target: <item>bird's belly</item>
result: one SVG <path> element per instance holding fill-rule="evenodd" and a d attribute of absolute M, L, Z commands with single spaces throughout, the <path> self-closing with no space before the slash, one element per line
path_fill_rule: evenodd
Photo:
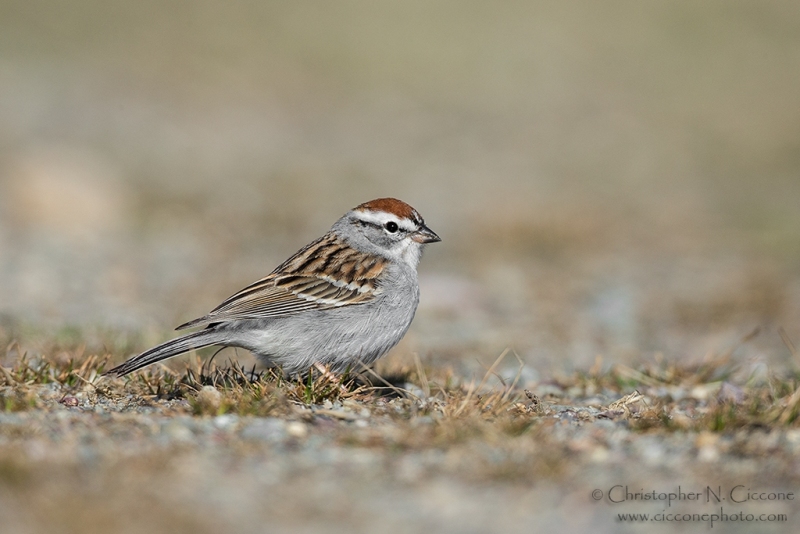
<path fill-rule="evenodd" d="M 348 368 L 358 372 L 362 369 L 360 363 L 370 364 L 398 343 L 410 326 L 416 307 L 415 301 L 413 306 L 393 309 L 394 313 L 388 313 L 374 304 L 366 304 L 331 310 L 313 311 L 285 318 L 245 321 L 230 324 L 232 343 L 250 350 L 266 364 L 282 366 L 288 374 L 305 373 L 315 363 L 322 363 L 335 372 L 341 372 Z"/>

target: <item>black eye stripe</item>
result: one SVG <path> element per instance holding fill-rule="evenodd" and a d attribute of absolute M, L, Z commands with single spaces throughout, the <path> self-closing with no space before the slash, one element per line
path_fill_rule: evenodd
<path fill-rule="evenodd" d="M 360 224 L 360 225 L 365 227 L 368 226 L 379 229 L 380 229 L 384 228 L 379 224 L 368 221 L 366 221 L 361 219 L 357 219 L 354 221 Z"/>
<path fill-rule="evenodd" d="M 354 218 L 352 222 L 355 224 L 359 224 L 363 227 L 370 227 L 389 231 L 391 233 L 395 233 L 399 231 L 405 233 L 413 232 L 417 230 L 421 224 L 418 224 L 414 221 L 408 221 L 412 223 L 410 228 L 405 224 L 401 226 L 397 221 L 389 221 L 383 224 L 358 218 Z M 388 227 L 391 223 L 393 230 Z"/>

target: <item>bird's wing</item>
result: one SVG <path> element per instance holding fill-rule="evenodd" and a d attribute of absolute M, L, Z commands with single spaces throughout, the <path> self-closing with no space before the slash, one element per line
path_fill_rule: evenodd
<path fill-rule="evenodd" d="M 181 325 L 178 329 L 243 319 L 260 319 L 286 316 L 316 309 L 327 309 L 369 302 L 380 292 L 378 277 L 385 268 L 385 259 L 375 256 L 367 256 L 353 249 L 334 236 L 329 234 L 304 248 L 276 269 L 273 273 L 236 293 L 205 316 Z"/>

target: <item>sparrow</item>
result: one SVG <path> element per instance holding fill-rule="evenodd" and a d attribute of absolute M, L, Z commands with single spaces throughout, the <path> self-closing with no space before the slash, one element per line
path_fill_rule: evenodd
<path fill-rule="evenodd" d="M 403 338 L 413 319 L 419 302 L 418 265 L 425 245 L 440 241 L 439 236 L 429 228 L 416 210 L 404 202 L 394 198 L 379 198 L 359 205 L 340 218 L 326 234 L 301 249 L 266 276 L 231 296 L 206 315 L 181 325 L 176 329 L 201 328 L 196 331 L 168 341 L 135 356 L 105 373 L 122 376 L 152 364 L 192 350 L 208 346 L 239 347 L 250 351 L 267 367 L 280 367 L 289 375 L 301 375 L 320 365 L 334 373 L 339 373 L 372 363 L 385 354 Z"/>

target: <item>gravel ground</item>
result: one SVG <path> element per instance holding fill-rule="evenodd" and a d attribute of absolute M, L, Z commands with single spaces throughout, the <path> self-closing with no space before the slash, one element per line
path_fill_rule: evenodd
<path fill-rule="evenodd" d="M 315 405 L 291 399 L 291 389 L 269 389 L 259 404 L 236 396 L 237 386 L 180 387 L 159 395 L 143 394 L 141 382 L 100 379 L 74 387 L 56 382 L 2 387 L 2 399 L 23 399 L 17 410 L 0 414 L 0 509 L 9 532 L 71 532 L 264 531 L 408 531 L 481 532 L 536 531 L 655 532 L 664 529 L 665 514 L 675 513 L 685 530 L 793 532 L 797 523 L 795 493 L 800 475 L 800 430 L 793 425 L 797 414 L 797 394 L 773 401 L 769 408 L 754 407 L 753 400 L 767 391 L 719 381 L 693 385 L 656 384 L 652 369 L 641 372 L 639 388 L 624 396 L 612 385 L 631 371 L 620 370 L 614 377 L 574 377 L 563 383 L 540 383 L 527 390 L 493 387 L 478 393 L 474 384 L 442 389 L 426 399 L 420 387 L 406 383 L 403 396 L 339 392 Z M 618 514 L 649 514 L 652 522 L 621 520 Z M 243 415 L 246 411 L 258 405 L 263 415 Z M 750 419 L 729 415 L 734 412 L 755 414 Z M 151 374 L 146 380 L 150 388 L 159 381 Z M 255 382 L 272 387 L 264 377 Z"/>
<path fill-rule="evenodd" d="M 800 20 L 796 1 L 534 2 L 414 1 L 381 5 L 369 1 L 209 2 L 0 0 L 0 350 L 0 447 L 0 532 L 360 531 L 527 532 L 797 531 L 800 304 L 800 143 Z M 98 378 L 98 372 L 172 336 L 171 328 L 205 313 L 238 289 L 261 277 L 358 203 L 393 195 L 416 207 L 444 241 L 429 248 L 420 266 L 421 304 L 407 337 L 375 369 L 403 390 L 285 382 L 272 375 L 245 382 L 237 369 L 255 364 L 242 350 L 221 353 L 229 370 L 203 375 L 193 356 L 117 381 Z M 652 522 L 621 520 L 621 513 L 650 513 Z"/>

